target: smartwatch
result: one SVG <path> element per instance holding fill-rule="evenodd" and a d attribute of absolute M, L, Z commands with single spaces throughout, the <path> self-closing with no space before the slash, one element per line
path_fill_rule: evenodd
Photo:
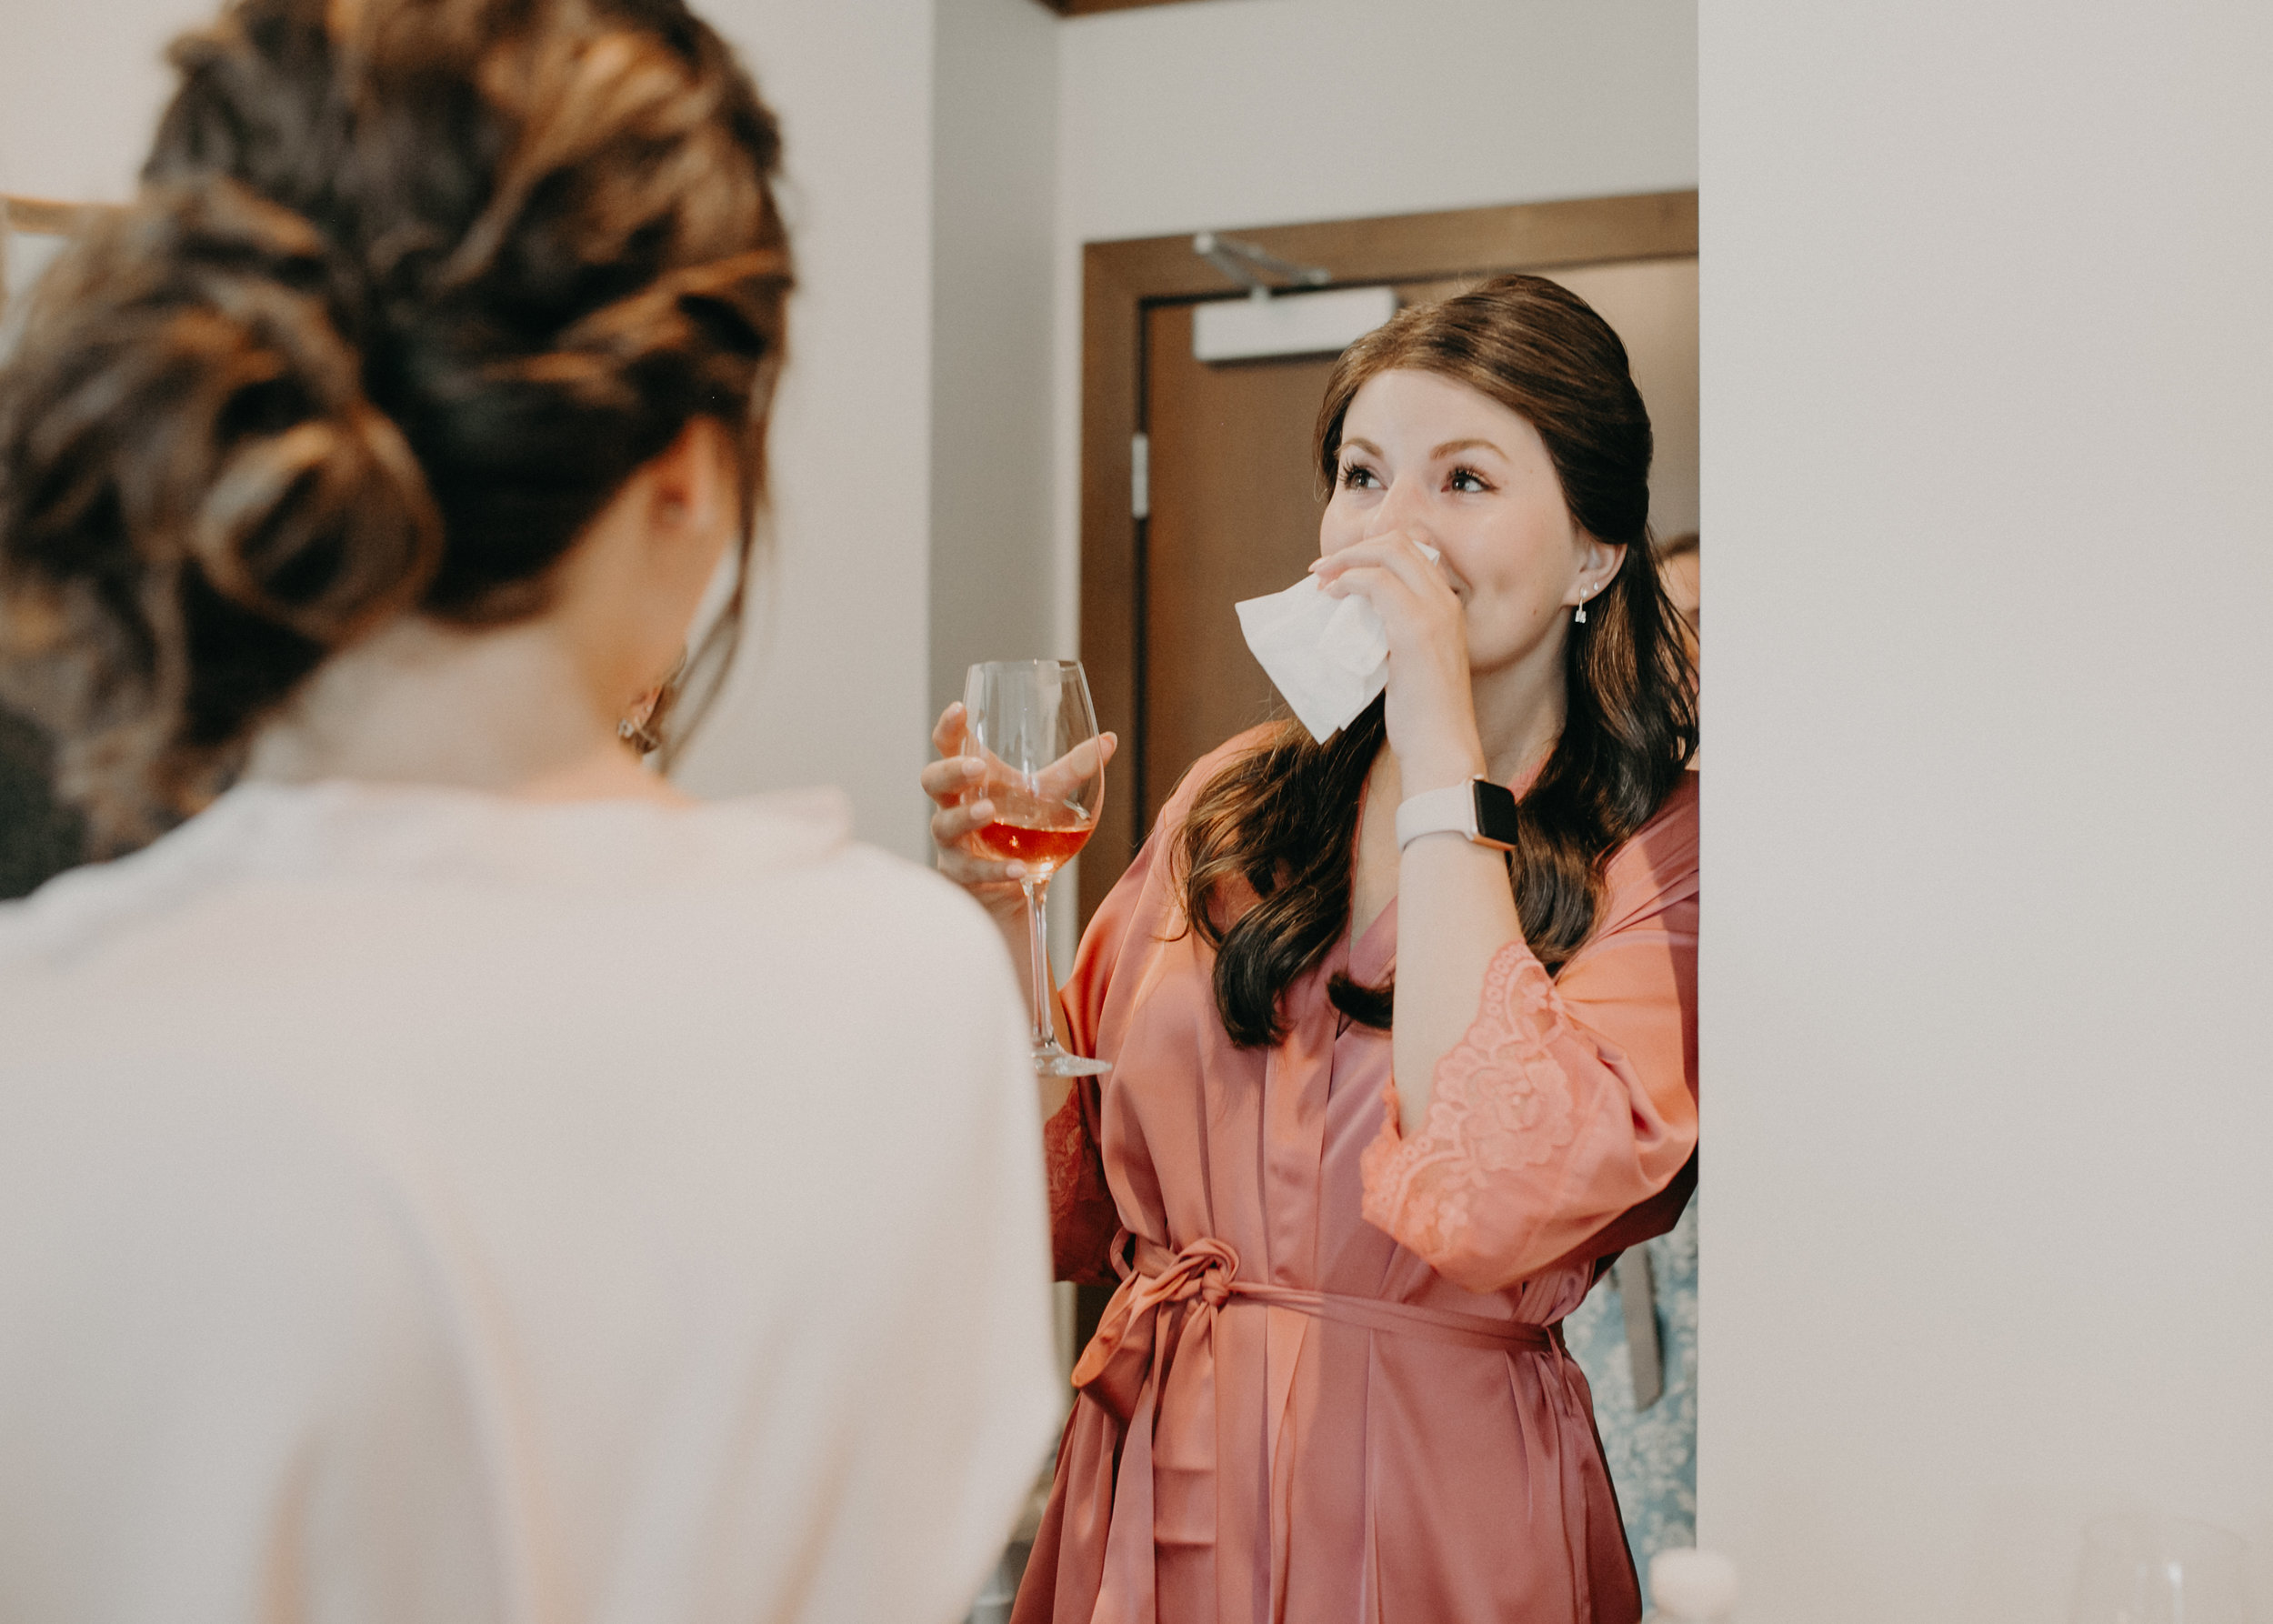
<path fill-rule="evenodd" d="M 1413 840 L 1426 835 L 1442 832 L 1459 833 L 1469 841 L 1504 851 L 1515 849 L 1520 819 L 1515 797 L 1506 787 L 1479 776 L 1467 783 L 1425 792 L 1403 800 L 1396 814 L 1396 828 L 1400 851 Z"/>

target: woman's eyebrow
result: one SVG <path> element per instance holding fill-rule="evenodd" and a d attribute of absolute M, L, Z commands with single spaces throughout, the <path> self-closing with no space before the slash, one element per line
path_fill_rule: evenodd
<path fill-rule="evenodd" d="M 1494 443 L 1487 439 L 1477 437 L 1471 437 L 1444 443 L 1435 447 L 1430 454 L 1431 460 L 1442 458 L 1460 451 L 1478 447 L 1491 450 L 1505 458 L 1507 454 Z"/>
<path fill-rule="evenodd" d="M 1342 442 L 1342 449 L 1357 449 L 1377 456 L 1382 455 L 1378 446 L 1367 440 L 1361 438 L 1348 438 Z"/>

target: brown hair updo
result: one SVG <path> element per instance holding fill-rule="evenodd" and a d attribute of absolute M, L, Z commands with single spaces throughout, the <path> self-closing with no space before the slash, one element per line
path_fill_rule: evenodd
<path fill-rule="evenodd" d="M 171 51 L 182 84 L 162 120 L 136 202 L 71 250 L 42 283 L 19 355 L 0 380 L 0 692 L 55 735 L 61 792 L 87 807 L 98 841 L 113 848 L 195 810 L 232 778 L 254 732 L 330 653 L 406 609 L 474 627 L 540 612 L 553 567 L 624 482 L 702 415 L 729 426 L 742 458 L 745 556 L 765 484 L 764 437 L 792 276 L 771 185 L 779 155 L 775 122 L 722 41 L 677 0 L 236 0 Z M 739 632 L 739 596 L 700 654 L 713 690 Z"/>
<path fill-rule="evenodd" d="M 1651 429 L 1619 337 L 1582 298 L 1542 276 L 1502 276 L 1450 300 L 1408 308 L 1344 352 L 1330 376 L 1316 428 L 1316 463 L 1329 490 L 1337 472 L 1344 417 L 1360 387 L 1377 374 L 1400 367 L 1434 373 L 1468 386 L 1521 416 L 1540 434 L 1574 521 L 1593 538 L 1627 546 L 1621 566 L 1566 637 L 1566 721 L 1553 752 L 1522 801 L 1521 837 L 1509 867 L 1525 940 L 1550 970 L 1559 969 L 1595 927 L 1606 858 L 1657 812 L 1697 747 L 1697 726 L 1686 652 L 1647 542 Z M 1385 705 L 1379 700 L 1325 746 L 1292 721 L 1221 770 L 1196 797 L 1180 844 L 1187 916 L 1215 953 L 1214 995 L 1227 1032 L 1240 1045 L 1273 1044 L 1285 1035 L 1278 996 L 1324 957 L 1349 924 L 1353 862 L 1364 782 L 1386 738 Z M 1336 977 L 1330 996 L 1345 1015 L 1379 1028 L 1390 1025 L 1393 990 Z M 1230 919 L 1222 899 L 1248 892 L 1257 901 Z"/>

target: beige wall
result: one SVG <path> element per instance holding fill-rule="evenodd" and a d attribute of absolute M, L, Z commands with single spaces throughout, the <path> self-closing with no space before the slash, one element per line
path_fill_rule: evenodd
<path fill-rule="evenodd" d="M 1701 994 L 1707 1144 L 1703 1218 L 1701 1534 L 1744 1562 L 1747 1624 L 2056 1624 L 2088 1513 L 2130 1505 L 2217 1519 L 2273 1549 L 2273 1139 L 2267 739 L 2273 737 L 2273 529 L 2262 478 L 2273 436 L 2273 313 L 2265 268 L 2273 234 L 2272 12 L 2258 0 L 2045 8 L 2021 0 L 1827 7 L 1815 0 L 1713 0 L 1702 33 L 1704 495 L 1713 541 L 1704 861 L 1710 886 Z"/>

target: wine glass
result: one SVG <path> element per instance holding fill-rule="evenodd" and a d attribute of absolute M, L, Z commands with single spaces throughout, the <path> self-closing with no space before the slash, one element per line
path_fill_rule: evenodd
<path fill-rule="evenodd" d="M 2072 1617 L 2074 1624 L 2249 1624 L 2251 1614 L 2245 1576 L 2247 1545 L 2242 1538 L 2210 1525 L 2182 1519 L 2122 1515 L 2097 1519 L 2087 1528 Z"/>
<path fill-rule="evenodd" d="M 1023 886 L 1028 917 L 1033 987 L 1033 1061 L 1038 1073 L 1056 1077 L 1096 1075 L 1111 1069 L 1107 1064 L 1067 1053 L 1055 1039 L 1046 907 L 1049 880 L 1086 843 L 1101 808 L 1104 790 L 1103 755 L 1085 674 L 1077 662 L 1043 661 L 988 662 L 970 667 L 966 680 L 963 755 L 982 764 L 983 772 L 966 795 L 992 802 L 993 818 L 970 837 L 978 848 L 998 860 L 1017 860 L 1026 866 Z"/>

